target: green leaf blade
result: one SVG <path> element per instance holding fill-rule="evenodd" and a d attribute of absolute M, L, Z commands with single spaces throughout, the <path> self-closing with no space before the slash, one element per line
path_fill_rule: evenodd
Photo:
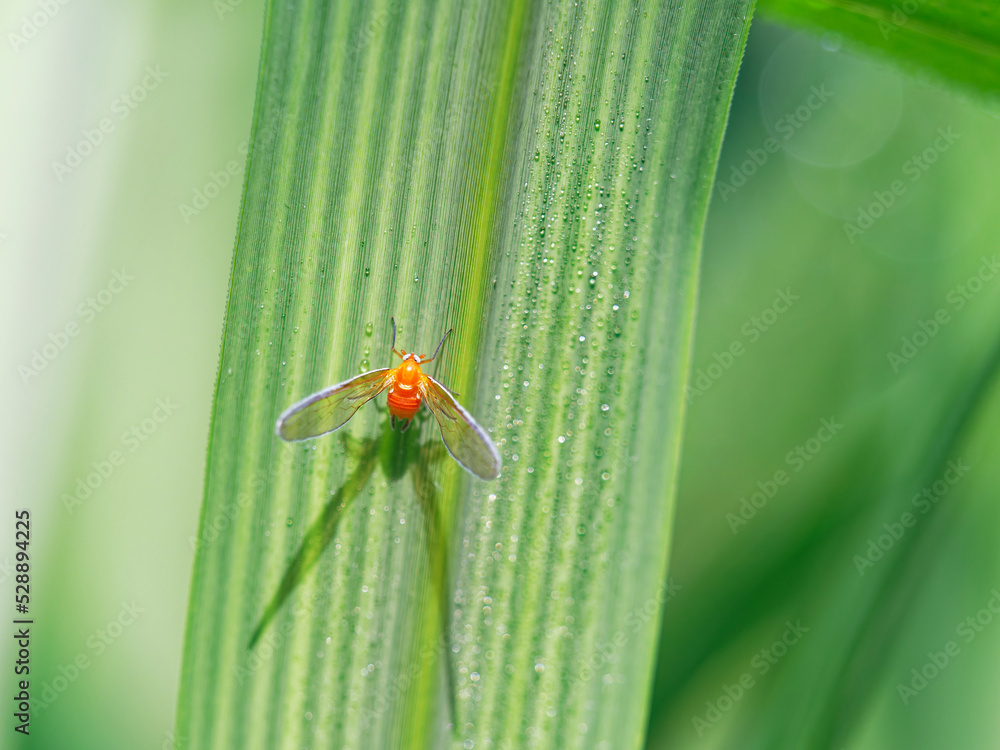
<path fill-rule="evenodd" d="M 728 105 L 749 21 L 749 3 L 559 6 L 532 4 L 338 5 L 305 2 L 272 6 L 269 12 L 255 130 L 233 269 L 191 603 L 177 734 L 195 747 L 427 747 L 456 741 L 561 747 L 638 746 L 643 738 L 667 559 L 702 228 Z M 389 315 L 400 323 L 398 346 L 422 353 L 454 325 L 438 374 L 497 441 L 506 466 L 498 482 L 480 483 L 434 452 L 441 439 L 431 418 L 402 434 L 389 432 L 382 405 L 368 404 L 337 434 L 301 444 L 283 444 L 272 433 L 277 414 L 312 391 L 388 362 Z M 375 445 L 372 472 L 360 472 L 356 444 Z M 272 618 L 270 605 L 292 580 L 298 584 Z M 323 516 L 339 518 L 334 531 L 314 531 Z M 300 576 L 294 559 L 317 560 Z M 316 557 L 314 539 L 330 545 Z"/>

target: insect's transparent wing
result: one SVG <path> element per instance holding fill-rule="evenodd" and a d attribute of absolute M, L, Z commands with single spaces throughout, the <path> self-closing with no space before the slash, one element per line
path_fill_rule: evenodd
<path fill-rule="evenodd" d="M 282 413 L 277 422 L 276 429 L 278 436 L 287 441 L 296 441 L 318 436 L 336 430 L 348 421 L 362 405 L 382 392 L 389 384 L 390 368 L 381 368 L 363 374 L 315 393 L 295 404 Z"/>
<path fill-rule="evenodd" d="M 499 452 L 487 433 L 459 403 L 445 387 L 427 375 L 424 387 L 424 400 L 440 426 L 443 441 L 449 452 L 456 461 L 473 474 L 484 480 L 493 479 L 500 475 L 501 463 Z"/>

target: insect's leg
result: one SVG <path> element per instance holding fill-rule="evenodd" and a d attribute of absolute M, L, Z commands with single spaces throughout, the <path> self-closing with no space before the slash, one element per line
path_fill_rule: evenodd
<path fill-rule="evenodd" d="M 410 426 L 413 420 L 412 421 L 412 418 L 403 422 L 403 425 L 401 429 L 401 432 L 405 432 Z"/>
<path fill-rule="evenodd" d="M 395 415 L 390 415 L 390 428 L 394 430 L 395 429 L 396 419 Z"/>

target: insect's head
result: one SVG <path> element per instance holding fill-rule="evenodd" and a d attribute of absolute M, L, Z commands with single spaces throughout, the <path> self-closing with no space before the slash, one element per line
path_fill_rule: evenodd
<path fill-rule="evenodd" d="M 392 351 L 404 361 L 402 362 L 411 361 L 415 362 L 418 364 L 422 363 L 427 359 L 426 355 L 418 354 L 412 352 L 408 353 L 405 351 L 400 351 L 393 349 Z"/>
<path fill-rule="evenodd" d="M 421 362 L 416 356 L 411 354 L 404 357 L 404 361 L 394 370 L 394 380 L 397 385 L 407 388 L 415 386 L 420 383 L 423 377 L 421 369 Z"/>

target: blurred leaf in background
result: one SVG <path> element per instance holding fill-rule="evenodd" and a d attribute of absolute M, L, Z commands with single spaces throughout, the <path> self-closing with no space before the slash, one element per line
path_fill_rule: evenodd
<path fill-rule="evenodd" d="M 203 480 L 207 432 L 254 92 L 263 14 L 262 3 L 246 1 L 223 20 L 204 2 L 1 3 L 0 14 L 0 335 L 2 414 L 0 564 L 13 554 L 13 507 L 31 508 L 32 698 L 38 701 L 29 736 L 21 744 L 6 721 L 0 746 L 99 750 L 169 747 L 172 741 L 183 627 Z M 0 574 L 3 602 L 13 602 L 14 577 Z M 13 640 L 5 634 L 0 650 L 7 666 Z"/>
<path fill-rule="evenodd" d="M 751 34 L 720 164 L 707 231 L 700 315 L 671 575 L 683 589 L 666 607 L 648 747 L 826 748 L 992 746 L 997 733 L 987 705 L 996 688 L 995 660 L 1000 632 L 985 628 L 968 644 L 955 628 L 987 606 L 1000 573 L 992 530 L 996 528 L 995 347 L 1000 335 L 1000 277 L 997 254 L 996 118 L 986 110 L 822 39 L 757 24 Z M 913 697 L 898 690 L 952 639 L 962 653 Z"/>
<path fill-rule="evenodd" d="M 758 9 L 764 17 L 827 34 L 831 38 L 844 37 L 896 62 L 909 72 L 952 83 L 990 99 L 995 108 L 1000 102 L 1000 15 L 993 0 L 816 0 L 762 0 Z"/>

